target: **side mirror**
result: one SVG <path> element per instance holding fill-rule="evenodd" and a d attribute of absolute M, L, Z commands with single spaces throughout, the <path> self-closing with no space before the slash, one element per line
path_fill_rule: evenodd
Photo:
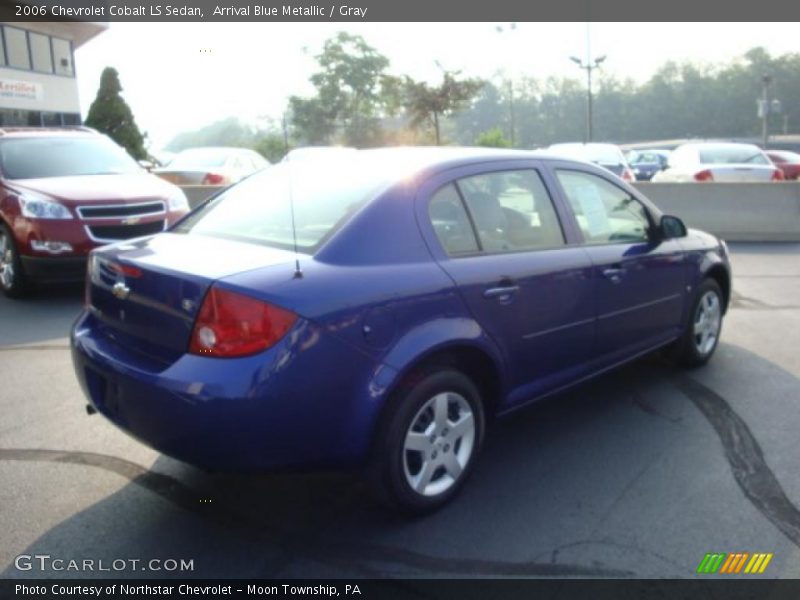
<path fill-rule="evenodd" d="M 659 224 L 659 229 L 662 239 L 671 239 L 685 237 L 687 234 L 687 229 L 682 220 L 677 217 L 669 215 L 663 215 Z"/>
<path fill-rule="evenodd" d="M 149 172 L 152 171 L 155 165 L 152 161 L 142 159 L 138 161 L 138 164 L 143 168 Z"/>

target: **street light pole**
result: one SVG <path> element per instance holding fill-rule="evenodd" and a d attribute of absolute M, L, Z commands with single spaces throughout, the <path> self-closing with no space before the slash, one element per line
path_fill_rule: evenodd
<path fill-rule="evenodd" d="M 606 56 L 601 56 L 593 61 L 589 58 L 585 63 L 579 58 L 573 56 L 569 58 L 574 62 L 582 69 L 586 70 L 587 76 L 587 105 L 586 134 L 586 141 L 591 142 L 593 138 L 593 106 L 592 83 L 592 71 L 598 68 L 601 63 L 606 60 Z"/>
<path fill-rule="evenodd" d="M 514 99 L 514 91 L 513 72 L 508 80 L 509 92 L 509 115 L 510 119 L 509 130 L 510 143 L 512 148 L 515 147 L 515 122 Z M 511 33 L 517 29 L 517 23 L 514 22 L 509 23 L 507 28 L 500 26 L 496 26 L 497 33 L 501 35 L 506 32 Z"/>

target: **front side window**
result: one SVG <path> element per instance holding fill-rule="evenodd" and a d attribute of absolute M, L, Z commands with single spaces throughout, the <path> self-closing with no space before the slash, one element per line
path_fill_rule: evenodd
<path fill-rule="evenodd" d="M 490 173 L 464 178 L 457 183 L 476 228 L 482 250 L 486 252 L 512 252 L 556 247 L 564 244 L 564 237 L 550 197 L 537 171 L 528 169 Z"/>
<path fill-rule="evenodd" d="M 558 170 L 557 175 L 575 215 L 586 242 L 592 244 L 623 243 L 632 243 L 648 241 L 650 224 L 645 207 L 627 192 L 602 178 L 586 172 L 566 170 Z"/>

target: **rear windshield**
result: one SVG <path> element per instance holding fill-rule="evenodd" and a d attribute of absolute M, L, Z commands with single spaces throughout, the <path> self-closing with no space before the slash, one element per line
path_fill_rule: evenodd
<path fill-rule="evenodd" d="M 700 162 L 704 164 L 770 164 L 769 160 L 761 150 L 756 147 L 723 147 L 704 148 L 699 150 Z"/>
<path fill-rule="evenodd" d="M 183 233 L 216 236 L 292 250 L 296 234 L 298 250 L 312 254 L 359 209 L 389 185 L 390 181 L 385 174 L 366 168 L 358 168 L 357 164 L 339 161 L 288 161 L 259 172 L 227 190 L 179 224 L 173 231 Z M 294 215 L 294 229 L 292 225 L 292 203 Z"/>
<path fill-rule="evenodd" d="M 169 166 L 172 168 L 200 168 L 219 167 L 224 165 L 229 155 L 228 153 L 222 150 L 214 149 L 193 149 L 182 152 L 173 158 Z"/>
<path fill-rule="evenodd" d="M 103 136 L 65 137 L 45 137 L 11 138 L 0 140 L 0 169 L 7 179 L 26 179 L 92 175 L 122 174 L 142 172 L 141 168 L 124 150 L 109 139 Z"/>

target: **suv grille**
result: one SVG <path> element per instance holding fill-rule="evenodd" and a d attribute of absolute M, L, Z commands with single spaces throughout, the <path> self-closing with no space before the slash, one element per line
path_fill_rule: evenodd
<path fill-rule="evenodd" d="M 160 201 L 125 205 L 95 206 L 82 206 L 77 209 L 80 216 L 84 219 L 109 218 L 119 217 L 144 216 L 164 213 L 165 209 L 164 202 Z"/>
<path fill-rule="evenodd" d="M 159 233 L 164 230 L 164 220 L 159 220 L 151 222 L 129 225 L 89 226 L 88 228 L 93 238 L 101 240 L 122 240 Z"/>

